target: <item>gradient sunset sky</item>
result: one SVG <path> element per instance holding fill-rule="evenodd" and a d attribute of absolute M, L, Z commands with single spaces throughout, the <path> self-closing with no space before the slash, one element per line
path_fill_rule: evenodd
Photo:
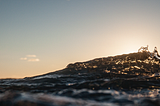
<path fill-rule="evenodd" d="M 152 51 L 156 45 L 160 52 L 160 0 L 0 0 L 0 78 L 19 78 L 26 77 L 43 74 L 65 68 L 69 63 L 80 62 L 90 60 L 95 58 L 113 56 L 119 54 L 137 52 L 140 47 L 143 46 L 149 45 L 149 50 Z"/>

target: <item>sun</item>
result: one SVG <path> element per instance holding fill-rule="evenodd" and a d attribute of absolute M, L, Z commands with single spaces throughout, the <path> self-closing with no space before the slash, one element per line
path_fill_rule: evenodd
<path fill-rule="evenodd" d="M 137 44 L 131 44 L 133 43 L 129 44 L 130 43 L 127 44 L 122 46 L 120 52 L 122 53 L 120 54 L 125 54 L 134 53 L 138 52 L 138 49 L 142 46 Z M 145 46 L 145 45 L 144 44 L 144 46 Z"/>
<path fill-rule="evenodd" d="M 128 50 L 121 53 L 124 54 L 135 53 L 139 51 L 137 50 Z"/>

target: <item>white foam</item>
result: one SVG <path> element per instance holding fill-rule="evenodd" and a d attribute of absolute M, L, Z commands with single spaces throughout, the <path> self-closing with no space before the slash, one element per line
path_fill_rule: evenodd
<path fill-rule="evenodd" d="M 46 75 L 33 78 L 33 79 L 37 79 L 48 78 L 57 78 L 63 76 L 61 75 L 57 75 L 53 74 L 55 75 Z"/>

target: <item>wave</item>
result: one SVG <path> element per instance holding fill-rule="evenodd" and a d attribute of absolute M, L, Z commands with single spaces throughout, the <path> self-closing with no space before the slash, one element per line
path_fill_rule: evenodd
<path fill-rule="evenodd" d="M 134 53 L 121 55 L 110 57 L 99 58 L 84 62 L 78 62 L 71 64 L 67 65 L 67 67 L 62 70 L 41 75 L 32 77 L 28 77 L 21 79 L 0 79 L 0 106 L 24 106 L 25 102 L 29 106 L 131 106 L 140 105 L 145 106 L 156 105 L 160 105 L 159 99 L 160 95 L 160 65 L 159 60 L 154 59 L 150 59 L 148 53 L 142 52 L 144 53 Z"/>

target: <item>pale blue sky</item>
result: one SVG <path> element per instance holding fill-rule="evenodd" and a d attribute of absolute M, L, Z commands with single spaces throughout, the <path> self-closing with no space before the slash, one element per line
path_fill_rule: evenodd
<path fill-rule="evenodd" d="M 159 51 L 160 45 L 159 41 L 160 37 L 160 0 L 24 0 L 0 0 L 0 69 L 0 78 L 13 77 L 20 77 L 31 76 L 49 72 L 54 71 L 65 68 L 67 64 L 76 62 L 81 61 L 85 61 L 99 57 L 103 57 L 112 56 L 125 53 L 133 52 L 137 51 L 139 47 L 149 45 L 149 49 L 153 51 L 154 46 L 157 46 Z"/>

